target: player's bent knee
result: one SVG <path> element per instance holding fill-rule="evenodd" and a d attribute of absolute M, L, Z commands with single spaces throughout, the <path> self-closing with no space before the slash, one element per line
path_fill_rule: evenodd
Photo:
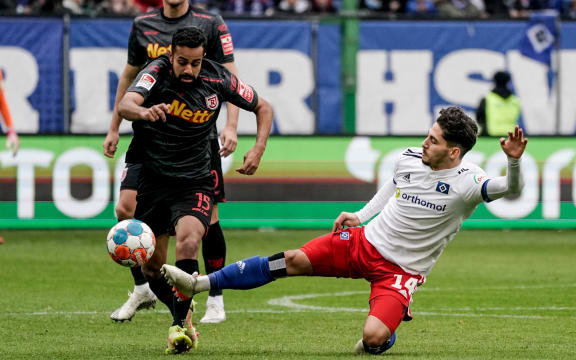
<path fill-rule="evenodd" d="M 307 256 L 303 251 L 298 249 L 299 250 L 291 250 L 284 252 L 286 263 L 287 276 L 310 275 L 314 272 L 311 264 Z"/>
<path fill-rule="evenodd" d="M 375 333 L 367 333 L 365 332 L 363 336 L 363 340 L 365 344 L 371 347 L 377 347 L 383 344 L 390 338 L 391 334 Z"/>

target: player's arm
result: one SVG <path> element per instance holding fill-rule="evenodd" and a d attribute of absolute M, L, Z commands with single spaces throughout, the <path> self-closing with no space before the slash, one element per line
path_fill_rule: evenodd
<path fill-rule="evenodd" d="M 344 212 L 341 213 L 334 222 L 333 231 L 337 231 L 341 229 L 345 226 L 350 227 L 359 225 L 369 220 L 383 209 L 390 198 L 395 192 L 396 187 L 393 178 L 392 178 L 384 184 L 367 204 L 360 210 L 354 213 Z"/>
<path fill-rule="evenodd" d="M 258 169 L 261 158 L 266 148 L 266 144 L 271 130 L 273 117 L 273 110 L 271 106 L 267 101 L 260 97 L 257 98 L 258 103 L 253 111 L 256 115 L 257 129 L 256 140 L 254 146 L 244 155 L 244 159 L 242 167 L 236 170 L 238 173 L 246 175 L 253 175 L 256 171 Z"/>
<path fill-rule="evenodd" d="M 239 108 L 230 102 L 226 102 L 227 115 L 226 124 L 224 128 L 222 129 L 220 137 L 222 145 L 219 152 L 221 156 L 225 157 L 229 155 L 234 152 L 237 146 L 238 139 L 237 138 L 237 128 L 238 124 Z M 222 64 L 225 67 L 234 75 L 238 76 L 237 68 L 234 62 L 229 62 Z"/>
<path fill-rule="evenodd" d="M 2 86 L 2 75 L 0 72 L 0 112 L 4 120 L 6 127 L 6 133 L 7 137 L 6 142 L 6 147 L 11 150 L 14 156 L 16 155 L 19 149 L 19 139 L 12 122 L 11 115 L 4 93 Z"/>
<path fill-rule="evenodd" d="M 164 122 L 166 121 L 166 114 L 169 110 L 169 105 L 164 103 L 154 105 L 148 108 L 142 106 L 145 100 L 144 96 L 137 92 L 128 91 L 121 100 L 118 106 L 118 113 L 125 119 L 131 121 L 137 121 L 142 120 L 154 122 L 160 120 Z"/>
<path fill-rule="evenodd" d="M 508 161 L 507 172 L 506 176 L 497 177 L 486 181 L 483 185 L 483 195 L 488 198 L 484 200 L 490 201 L 498 199 L 507 195 L 519 194 L 523 187 L 522 178 L 520 172 L 520 163 L 521 157 L 529 140 L 523 137 L 523 130 L 519 126 L 515 126 L 514 132 L 508 131 L 508 138 L 500 138 L 500 142 L 503 152 L 507 155 Z"/>
<path fill-rule="evenodd" d="M 118 104 L 125 94 L 127 89 L 134 80 L 141 68 L 142 67 L 126 64 L 118 83 L 112 119 L 109 130 L 103 144 L 104 155 L 108 157 L 113 158 L 116 151 L 119 139 L 119 129 L 122 119 L 118 112 Z"/>

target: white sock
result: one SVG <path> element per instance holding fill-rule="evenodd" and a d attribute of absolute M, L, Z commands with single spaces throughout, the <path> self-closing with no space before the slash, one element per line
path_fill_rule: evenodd
<path fill-rule="evenodd" d="M 149 285 L 147 281 L 145 284 L 140 285 L 136 285 L 135 284 L 133 293 L 143 294 L 151 291 L 149 287 Z"/>
<path fill-rule="evenodd" d="M 218 295 L 216 296 L 208 296 L 206 304 L 209 305 L 216 305 L 220 307 L 224 307 L 223 300 L 223 295 Z"/>

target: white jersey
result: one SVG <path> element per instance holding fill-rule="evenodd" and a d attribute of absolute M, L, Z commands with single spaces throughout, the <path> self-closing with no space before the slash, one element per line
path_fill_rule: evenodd
<path fill-rule="evenodd" d="M 398 265 L 410 273 L 425 275 L 429 273 L 446 246 L 460 229 L 463 220 L 469 216 L 483 200 L 489 201 L 486 192 L 486 186 L 489 180 L 484 171 L 474 164 L 463 162 L 456 168 L 435 171 L 422 163 L 421 148 L 409 148 L 401 156 L 396 164 L 393 180 L 396 187 L 394 196 L 389 199 L 380 213 L 365 226 L 365 237 L 379 252 L 382 256 Z"/>

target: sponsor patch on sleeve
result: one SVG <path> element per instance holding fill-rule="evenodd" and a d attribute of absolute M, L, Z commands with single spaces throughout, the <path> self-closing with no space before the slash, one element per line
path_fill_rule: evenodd
<path fill-rule="evenodd" d="M 223 53 L 225 55 L 233 54 L 234 50 L 231 34 L 225 34 L 220 36 L 220 37 Z"/>
<path fill-rule="evenodd" d="M 238 78 L 238 85 L 237 90 L 240 96 L 250 103 L 252 102 L 254 95 L 254 94 L 253 90 L 251 86 L 246 84 L 240 80 Z"/>
<path fill-rule="evenodd" d="M 139 80 L 136 85 L 136 87 L 141 87 L 147 90 L 149 90 L 152 88 L 156 81 L 156 79 L 152 76 L 148 74 L 143 74 Z"/>

